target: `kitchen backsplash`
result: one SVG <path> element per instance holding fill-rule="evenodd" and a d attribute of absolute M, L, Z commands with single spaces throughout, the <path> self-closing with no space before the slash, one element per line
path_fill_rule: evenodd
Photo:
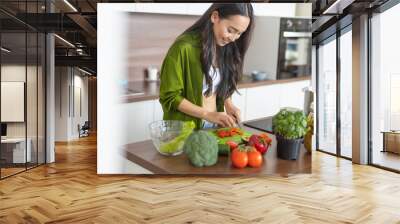
<path fill-rule="evenodd" d="M 140 81 L 145 80 L 146 69 L 150 66 L 155 67 L 160 70 L 162 62 L 169 48 L 177 37 L 195 22 L 200 16 L 186 15 L 160 14 L 147 13 L 129 13 L 129 28 L 127 58 L 128 68 L 128 81 Z"/>

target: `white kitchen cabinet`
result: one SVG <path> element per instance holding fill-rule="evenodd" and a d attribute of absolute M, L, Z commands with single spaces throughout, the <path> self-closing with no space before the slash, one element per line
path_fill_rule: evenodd
<path fill-rule="evenodd" d="M 247 89 L 246 106 L 245 120 L 250 120 L 262 118 L 268 116 L 272 116 L 276 114 L 283 107 L 288 107 L 297 108 L 303 111 L 304 107 L 304 93 L 303 89 L 307 87 L 311 84 L 309 79 L 304 81 L 286 83 L 271 85 L 256 87 Z"/>
<path fill-rule="evenodd" d="M 124 111 L 125 117 L 123 125 L 122 126 L 124 130 L 120 132 L 123 134 L 123 142 L 126 144 L 145 140 L 150 139 L 148 124 L 152 122 L 154 118 L 154 103 L 153 99 L 148 101 L 144 101 L 122 104 L 122 110 Z"/>
<path fill-rule="evenodd" d="M 241 120 L 244 121 L 245 121 L 246 117 L 246 101 L 247 89 L 243 88 L 244 89 L 238 89 L 240 96 L 236 91 L 232 96 L 232 100 L 233 104 L 241 110 Z"/>
<path fill-rule="evenodd" d="M 121 146 L 132 143 L 150 139 L 148 124 L 154 120 L 154 112 L 155 100 L 149 100 L 147 101 L 143 101 L 118 104 L 118 110 L 122 113 L 114 119 L 114 122 L 118 122 L 118 125 L 114 125 L 115 130 L 106 130 L 110 133 L 118 133 L 118 139 L 112 139 L 114 146 Z M 104 154 L 101 162 L 102 166 L 98 171 L 98 173 L 105 174 L 150 174 L 152 173 L 139 165 L 127 159 L 122 147 L 116 147 L 111 150 L 107 148 L 107 151 L 112 152 L 104 158 Z M 109 140 L 111 138 L 105 137 Z"/>
<path fill-rule="evenodd" d="M 252 120 L 274 115 L 283 107 L 291 107 L 298 108 L 302 110 L 304 106 L 304 94 L 303 89 L 311 84 L 309 80 L 304 81 L 294 82 L 239 89 L 240 96 L 236 91 L 232 96 L 232 101 L 241 111 L 241 115 L 242 121 Z M 150 100 L 124 104 L 122 105 L 122 109 L 126 115 L 123 126 L 124 142 L 125 144 L 150 139 L 148 126 L 151 122 L 163 119 L 163 111 L 158 99 Z"/>
<path fill-rule="evenodd" d="M 282 84 L 276 84 L 274 85 L 269 85 L 257 87 L 249 88 L 247 89 L 246 106 L 246 110 L 245 114 L 246 114 L 245 120 L 251 120 L 269 116 L 272 116 L 278 112 L 280 107 L 280 101 L 279 96 L 281 92 Z"/>
<path fill-rule="evenodd" d="M 186 14 L 187 12 L 187 5 L 189 4 L 177 3 L 136 3 L 136 12 L 156 13 L 175 14 Z"/>
<path fill-rule="evenodd" d="M 126 117 L 124 120 L 124 143 L 126 144 L 145 140 L 150 139 L 149 130 L 148 126 L 151 122 L 163 119 L 163 113 L 161 105 L 157 99 L 153 100 L 142 101 L 124 104 L 122 109 Z"/>
<path fill-rule="evenodd" d="M 211 3 L 190 3 L 188 4 L 187 5 L 187 13 L 185 14 L 192 15 L 203 15 L 206 11 L 211 5 Z"/>
<path fill-rule="evenodd" d="M 304 93 L 303 89 L 311 85 L 311 84 L 310 80 L 306 80 L 304 81 L 294 82 L 283 84 L 282 85 L 282 94 L 280 94 L 280 107 L 290 107 L 297 108 L 303 110 L 304 108 Z"/>
<path fill-rule="evenodd" d="M 162 120 L 163 118 L 163 112 L 162 107 L 158 99 L 157 99 L 153 101 L 154 107 L 154 112 L 153 121 Z"/>

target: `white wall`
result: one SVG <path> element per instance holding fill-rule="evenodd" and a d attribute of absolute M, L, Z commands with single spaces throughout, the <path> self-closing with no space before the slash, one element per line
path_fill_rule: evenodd
<path fill-rule="evenodd" d="M 41 67 L 33 66 L 29 65 L 27 66 L 19 64 L 3 64 L 1 67 L 2 82 L 23 82 L 26 86 L 26 108 L 25 103 L 24 96 L 21 97 L 22 101 L 19 107 L 4 106 L 2 101 L 2 112 L 13 113 L 19 113 L 22 118 L 21 122 L 7 122 L 7 137 L 12 138 L 18 138 L 27 136 L 31 144 L 30 146 L 34 160 L 36 161 L 37 150 L 39 154 L 39 163 L 44 163 L 44 152 L 45 148 L 44 136 L 45 132 L 44 127 L 45 123 L 44 116 L 44 102 L 45 98 L 44 93 L 44 82 L 43 84 L 44 75 Z M 47 156 L 49 162 L 52 162 L 51 157 L 48 156 L 54 155 L 54 150 L 47 148 Z M 2 98 L 9 98 L 3 88 L 2 90 Z M 25 94 L 24 89 L 20 89 L 18 94 Z M 25 122 L 24 115 L 26 111 L 27 118 Z"/>
<path fill-rule="evenodd" d="M 25 82 L 25 80 L 26 70 L 24 69 L 28 69 L 28 75 L 33 68 L 34 67 L 29 66 L 26 68 L 25 65 L 2 65 L 1 68 L 1 76 L 2 80 L 0 81 L 21 81 Z"/>
<path fill-rule="evenodd" d="M 5 81 L 5 82 L 9 81 L 26 82 L 25 77 L 26 79 L 26 71 L 28 76 L 28 79 L 31 85 L 33 84 L 32 77 L 29 76 L 34 74 L 36 78 L 36 67 L 30 66 L 25 67 L 25 65 L 20 65 L 12 64 L 14 65 L 8 64 L 10 65 L 1 65 L 1 81 Z M 7 137 L 25 137 L 25 130 L 26 122 L 7 122 Z M 27 119 L 29 123 L 28 126 L 28 135 L 34 131 L 32 130 L 36 130 L 36 124 L 31 123 L 33 120 L 36 123 L 37 115 L 27 108 L 28 115 L 27 113 Z M 27 105 L 29 105 L 28 103 L 35 102 L 36 98 L 36 88 L 32 89 L 32 88 L 27 89 L 28 93 L 27 94 L 28 98 L 27 101 Z M 11 108 L 1 108 L 1 110 L 8 110 Z M 33 106 L 37 107 L 36 103 Z"/>
<path fill-rule="evenodd" d="M 75 94 L 73 97 L 74 101 L 73 105 L 75 105 L 73 109 L 75 113 L 73 113 L 72 126 L 71 135 L 75 138 L 79 137 L 78 129 L 77 128 L 78 124 L 83 125 L 85 121 L 88 121 L 88 77 L 86 76 L 82 76 L 83 73 L 82 73 L 75 69 L 74 81 L 73 86 L 74 84 L 74 90 L 73 94 Z M 79 93 L 76 91 L 80 90 L 80 93 Z M 78 93 L 79 94 L 80 94 L 80 98 L 79 97 Z M 79 110 L 80 108 L 81 112 Z"/>
<path fill-rule="evenodd" d="M 1 67 L 1 81 L 4 82 L 21 82 L 26 83 L 25 77 L 26 75 L 26 68 L 28 72 L 28 74 L 33 74 L 30 72 L 32 72 L 34 68 L 31 66 L 25 67 L 25 65 L 14 65 L 8 64 L 10 65 L 4 65 L 4 63 Z M 22 122 L 8 122 L 7 133 L 8 131 L 8 136 L 19 137 L 25 136 L 25 132 L 24 117 L 22 117 Z M 2 114 L 7 113 L 14 113 L 8 110 L 12 109 L 4 107 L 4 102 L 2 102 Z M 22 106 L 21 111 L 17 112 L 20 113 L 22 112 L 22 116 L 24 116 L 24 106 Z M 8 97 L 2 95 L 1 98 L 6 98 Z M 2 88 L 2 94 L 4 94 L 3 90 Z M 36 68 L 35 67 L 35 72 L 36 72 Z M 24 94 L 24 91 L 21 93 Z M 24 98 L 24 96 L 21 97 Z M 4 120 L 3 117 L 2 120 Z"/>
<path fill-rule="evenodd" d="M 77 129 L 78 124 L 83 125 L 84 122 L 88 120 L 88 78 L 85 76 L 77 69 L 69 67 L 56 67 L 55 88 L 55 141 L 67 141 L 79 138 L 78 127 Z M 81 89 L 81 103 L 77 102 L 77 88 Z M 78 105 L 82 105 L 82 116 L 79 112 L 79 108 L 75 107 Z"/>
<path fill-rule="evenodd" d="M 69 115 L 68 112 L 69 103 L 68 102 L 69 98 L 68 93 L 69 78 L 68 73 L 68 67 L 56 67 L 55 70 L 55 141 L 68 141 L 68 128 L 67 119 Z"/>

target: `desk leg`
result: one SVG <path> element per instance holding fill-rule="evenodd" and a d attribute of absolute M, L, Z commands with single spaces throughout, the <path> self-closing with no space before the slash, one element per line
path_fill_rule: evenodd
<path fill-rule="evenodd" d="M 383 135 L 383 150 L 380 152 L 386 152 L 385 148 L 386 150 L 386 143 L 385 138 L 386 136 L 384 132 Z"/>

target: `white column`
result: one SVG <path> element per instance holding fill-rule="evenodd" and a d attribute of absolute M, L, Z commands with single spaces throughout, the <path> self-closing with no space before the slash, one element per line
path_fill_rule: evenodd
<path fill-rule="evenodd" d="M 46 109 L 46 163 L 51 163 L 55 161 L 55 147 L 54 143 L 55 129 L 55 55 L 54 50 L 55 46 L 54 39 L 54 34 L 46 34 L 46 59 L 47 63 L 46 72 L 46 86 L 47 90 L 46 95 L 46 104 L 47 102 Z"/>

